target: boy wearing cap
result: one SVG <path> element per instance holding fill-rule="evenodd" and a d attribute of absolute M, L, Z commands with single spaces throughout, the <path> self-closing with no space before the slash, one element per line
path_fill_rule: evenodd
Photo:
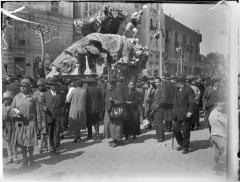
<path fill-rule="evenodd" d="M 10 115 L 11 108 L 11 104 L 13 99 L 13 93 L 9 91 L 7 91 L 3 93 L 3 99 L 2 110 L 3 132 L 3 139 L 5 140 L 7 148 L 8 158 L 7 164 L 14 162 L 17 162 L 17 147 L 11 145 L 12 133 L 13 133 L 14 125 L 13 121 Z"/>

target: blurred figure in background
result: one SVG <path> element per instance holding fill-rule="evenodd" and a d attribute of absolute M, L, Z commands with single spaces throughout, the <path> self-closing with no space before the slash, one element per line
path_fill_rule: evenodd
<path fill-rule="evenodd" d="M 213 77 L 209 83 L 209 86 L 207 87 L 203 96 L 203 103 L 205 111 L 205 117 L 204 119 L 207 124 L 208 122 L 209 127 L 209 131 L 211 134 L 211 126 L 208 119 L 209 115 L 210 114 L 213 107 L 215 105 L 219 98 L 219 85 L 220 87 L 219 80 L 220 82 L 219 78 L 215 77 L 214 79 Z"/>
<path fill-rule="evenodd" d="M 150 129 L 152 128 L 151 121 L 152 119 L 150 115 L 151 111 L 151 105 L 153 102 L 154 94 L 154 90 L 150 85 L 150 81 L 147 81 L 144 86 L 144 98 L 143 102 L 144 114 L 144 119 L 143 123 L 146 128 Z"/>
<path fill-rule="evenodd" d="M 215 170 L 217 174 L 224 175 L 226 171 L 226 161 L 227 141 L 227 115 L 226 106 L 224 102 L 217 102 L 214 106 L 209 116 L 209 120 L 211 127 L 211 140 L 213 144 L 215 151 L 215 155 L 214 157 L 215 161 L 215 165 L 214 170 Z"/>
<path fill-rule="evenodd" d="M 7 164 L 9 164 L 13 162 L 16 162 L 17 164 L 17 147 L 11 144 L 11 141 L 14 128 L 14 122 L 12 118 L 11 117 L 11 105 L 14 97 L 12 92 L 8 91 L 7 91 L 3 93 L 3 97 L 2 112 L 2 116 L 3 138 L 5 142 L 7 147 L 8 159 Z"/>
<path fill-rule="evenodd" d="M 194 93 L 194 106 L 192 118 L 192 130 L 196 130 L 200 127 L 199 116 L 199 107 L 200 93 L 200 89 L 197 87 L 196 82 L 195 80 L 192 80 L 190 87 L 193 89 Z"/>

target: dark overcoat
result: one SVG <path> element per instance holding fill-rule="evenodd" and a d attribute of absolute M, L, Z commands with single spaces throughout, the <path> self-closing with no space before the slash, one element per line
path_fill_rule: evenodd
<path fill-rule="evenodd" d="M 180 121 L 186 119 L 186 115 L 188 112 L 193 113 L 194 101 L 194 93 L 192 89 L 188 86 L 185 85 L 182 89 L 178 88 L 176 88 L 176 89 L 173 106 L 173 116 L 175 120 L 179 120 Z"/>
<path fill-rule="evenodd" d="M 87 87 L 87 105 L 86 103 L 87 118 L 88 122 L 90 122 L 94 123 L 101 120 L 102 112 L 102 94 L 101 89 L 95 86 L 91 86 L 91 85 Z"/>
<path fill-rule="evenodd" d="M 140 133 L 140 114 L 138 105 L 139 103 L 139 95 L 137 91 L 136 90 L 130 91 L 128 89 L 124 91 L 124 97 L 126 101 L 130 101 L 132 103 L 130 104 L 126 104 L 126 108 L 128 112 L 128 119 L 123 122 L 123 133 L 127 135 L 139 135 Z"/>
<path fill-rule="evenodd" d="M 64 101 L 64 97 L 58 92 L 57 92 L 55 97 L 53 97 L 51 91 L 49 90 L 46 92 L 44 92 L 44 100 L 46 108 L 46 116 L 47 114 L 46 121 L 48 123 L 52 123 L 52 119 L 58 119 L 63 116 Z"/>

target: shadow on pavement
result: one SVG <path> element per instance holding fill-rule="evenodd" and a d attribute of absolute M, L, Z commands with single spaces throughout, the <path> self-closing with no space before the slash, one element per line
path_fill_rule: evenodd
<path fill-rule="evenodd" d="M 129 136 L 129 142 L 125 142 L 121 145 L 126 145 L 134 143 L 144 143 L 144 141 L 151 139 L 155 139 L 157 143 L 157 141 L 156 134 L 142 134 L 138 136 L 136 136 L 136 141 L 134 142 L 130 142 L 132 141 L 131 137 L 133 136 Z M 165 134 L 165 137 L 164 142 L 161 143 L 163 143 L 168 140 L 171 139 L 172 139 L 172 133 L 169 133 Z"/>
<path fill-rule="evenodd" d="M 192 152 L 203 149 L 207 149 L 213 146 L 212 145 L 212 144 L 210 140 L 194 140 L 196 141 L 191 141 L 190 144 L 191 151 L 189 152 Z"/>
<path fill-rule="evenodd" d="M 20 175 L 27 173 L 29 173 L 41 167 L 42 164 L 53 165 L 54 165 L 61 162 L 65 160 L 72 159 L 81 155 L 85 152 L 81 151 L 78 151 L 80 152 L 73 153 L 69 153 L 65 154 L 57 155 L 54 156 L 49 158 L 36 161 L 33 166 L 25 168 L 19 168 L 3 169 L 4 178 L 5 177 L 9 177 L 13 176 Z M 36 160 L 36 157 L 35 158 Z"/>
<path fill-rule="evenodd" d="M 209 128 L 208 123 L 204 122 L 206 121 L 201 121 L 200 123 L 200 127 L 196 130 L 193 131 L 203 130 Z"/>

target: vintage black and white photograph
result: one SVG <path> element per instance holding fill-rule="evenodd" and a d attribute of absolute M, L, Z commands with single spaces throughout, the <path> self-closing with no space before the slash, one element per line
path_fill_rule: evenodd
<path fill-rule="evenodd" d="M 51 180 L 120 181 L 120 180 L 139 181 L 164 178 L 168 179 L 191 178 L 210 180 L 226 180 L 228 168 L 227 155 L 229 112 L 228 114 L 229 101 L 230 59 L 231 7 L 229 2 L 223 1 L 205 4 L 185 3 L 128 2 L 48 1 L 2 1 L 1 8 L 2 122 L 2 156 L 3 180 Z"/>

